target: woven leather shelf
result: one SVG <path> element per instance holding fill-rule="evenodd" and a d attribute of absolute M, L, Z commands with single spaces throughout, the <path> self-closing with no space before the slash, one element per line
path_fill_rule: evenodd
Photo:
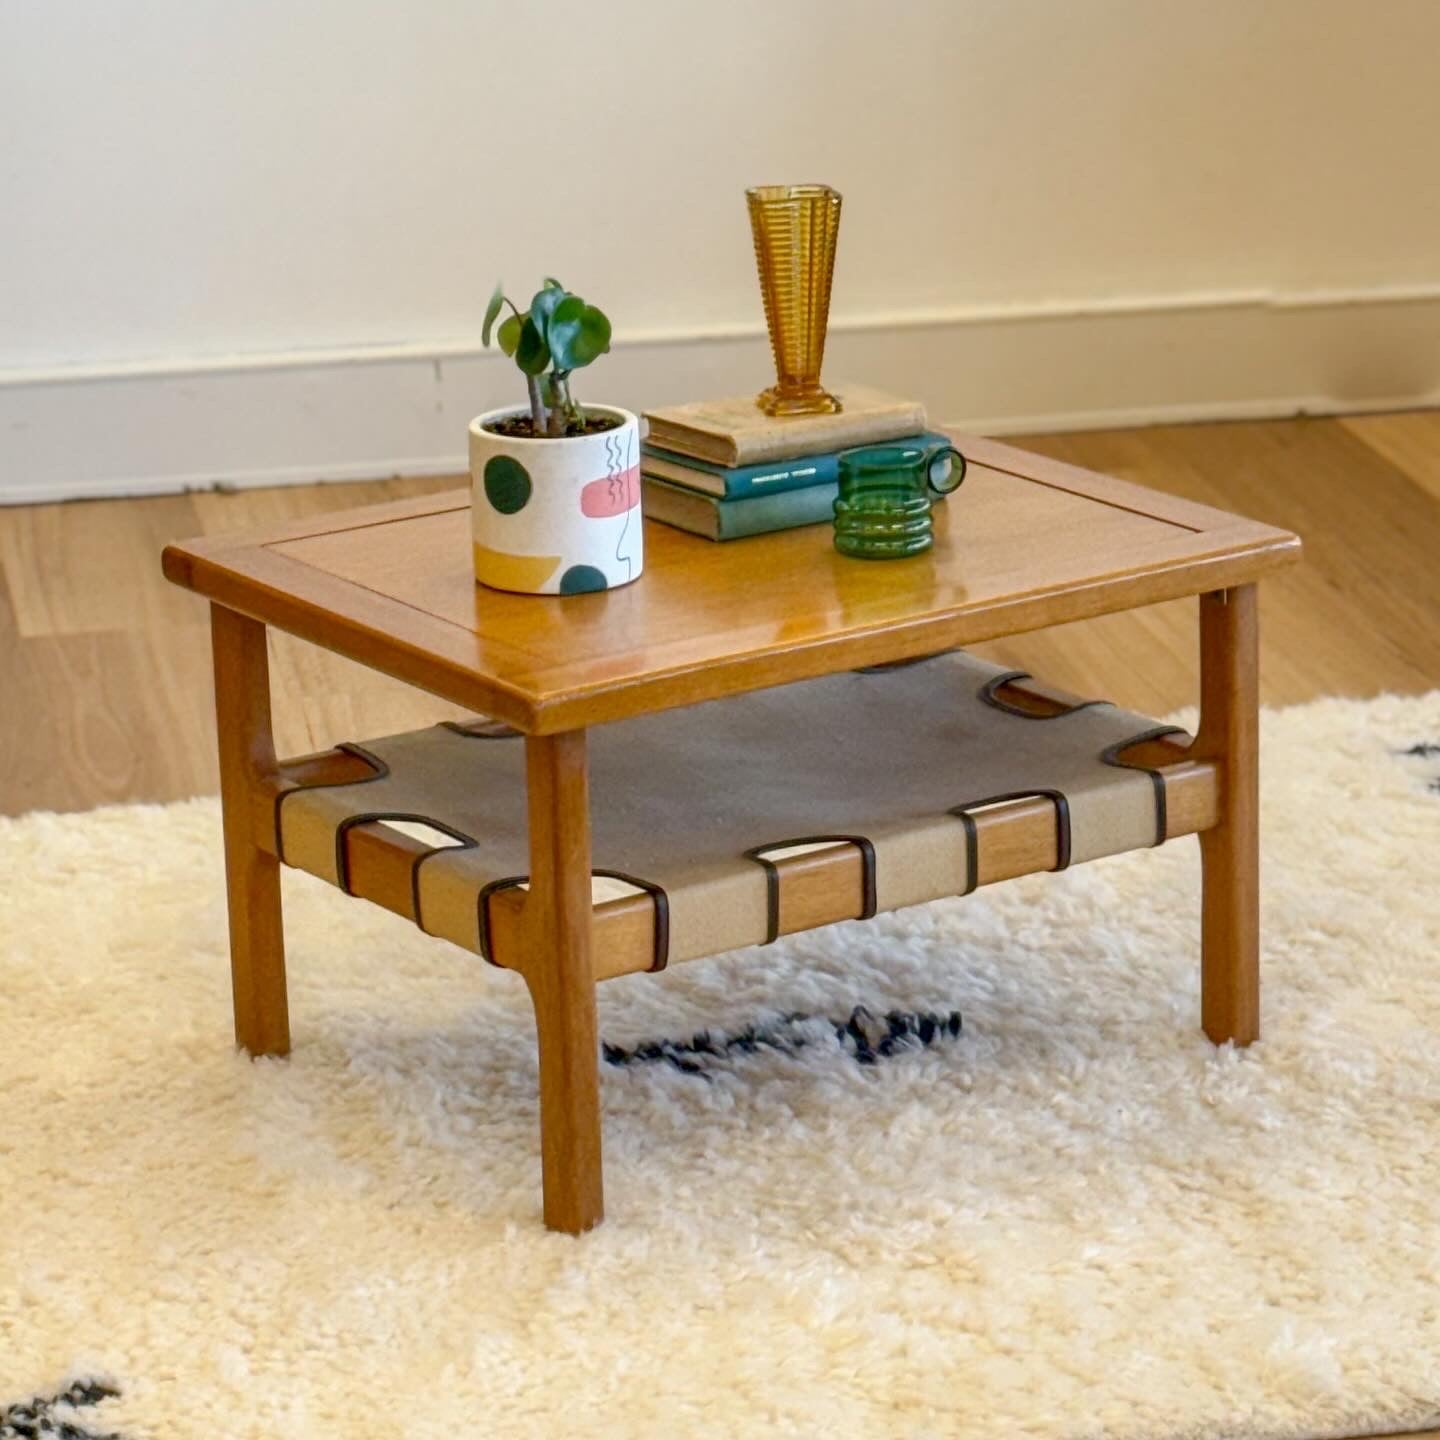
<path fill-rule="evenodd" d="M 1216 769 L 1186 756 L 1187 735 L 1101 701 L 1073 701 L 1030 680 L 957 652 L 915 663 L 835 676 L 595 728 L 590 743 L 597 976 L 604 978 L 772 940 L 780 934 L 969 891 L 982 883 L 1156 844 L 1215 823 Z M 276 852 L 288 863 L 408 916 L 424 929 L 506 966 L 518 949 L 528 867 L 524 739 L 503 725 L 480 720 L 367 741 L 282 767 L 274 814 Z"/>

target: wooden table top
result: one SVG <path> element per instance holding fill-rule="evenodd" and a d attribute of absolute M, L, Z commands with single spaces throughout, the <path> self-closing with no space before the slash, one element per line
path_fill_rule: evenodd
<path fill-rule="evenodd" d="M 865 561 L 840 556 L 823 524 L 720 545 L 647 520 L 644 576 L 626 588 L 561 598 L 517 596 L 480 587 L 473 580 L 468 489 L 324 515 L 261 532 L 205 538 L 166 547 L 166 576 L 214 601 L 532 733 L 551 733 L 1241 584 L 1299 559 L 1300 541 L 1288 532 L 982 439 L 958 436 L 970 468 L 963 488 L 936 509 L 936 544 L 928 554 L 901 561 Z"/>

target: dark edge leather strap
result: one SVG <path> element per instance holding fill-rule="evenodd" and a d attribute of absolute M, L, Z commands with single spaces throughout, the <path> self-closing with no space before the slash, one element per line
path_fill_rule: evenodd
<path fill-rule="evenodd" d="M 670 944 L 670 919 L 668 895 L 664 888 L 655 883 L 629 873 L 611 869 L 594 869 L 591 876 L 601 876 L 617 880 L 635 887 L 650 895 L 653 902 L 654 920 L 653 959 L 648 973 L 654 973 L 664 970 L 668 964 Z"/>
<path fill-rule="evenodd" d="M 862 859 L 862 909 L 859 919 L 871 919 L 877 912 L 876 858 L 873 843 L 865 837 L 852 834 L 827 834 L 803 836 L 769 842 L 746 850 L 743 857 L 761 865 L 765 873 L 767 888 L 767 931 L 764 945 L 774 943 L 779 937 L 780 879 L 777 863 L 768 858 L 768 852 L 793 846 L 822 843 L 847 843 L 855 846 Z"/>
<path fill-rule="evenodd" d="M 421 864 L 435 854 L 460 849 L 473 849 L 477 842 L 474 838 L 426 815 L 400 811 L 376 811 L 347 816 L 336 826 L 335 851 L 337 882 L 343 893 L 351 895 L 348 857 L 346 843 L 349 831 L 358 825 L 393 820 L 426 825 L 462 842 L 457 846 L 434 846 L 416 856 L 412 862 L 410 874 L 413 920 L 417 927 L 423 931 L 419 886 L 419 869 Z"/>
<path fill-rule="evenodd" d="M 478 843 L 474 838 L 450 827 L 429 821 L 423 821 L 464 842 L 458 846 L 434 847 L 416 856 L 411 866 L 411 887 L 414 922 L 423 933 L 430 934 L 423 924 L 420 883 L 420 869 L 425 862 L 438 854 L 474 849 Z"/>
<path fill-rule="evenodd" d="M 446 729 L 465 738 L 490 740 L 520 738 L 523 733 L 504 722 L 486 719 L 477 719 L 469 722 L 459 722 L 448 720 L 439 722 L 438 727 Z"/>
<path fill-rule="evenodd" d="M 670 944 L 670 919 L 668 893 L 659 885 L 628 873 L 610 869 L 593 869 L 591 877 L 601 876 L 621 881 L 647 893 L 653 901 L 653 955 L 649 973 L 663 971 L 668 964 Z M 491 933 L 488 908 L 490 896 L 497 890 L 515 888 L 529 882 L 529 874 L 507 876 L 487 883 L 480 891 L 477 899 L 480 949 L 481 956 L 488 963 L 499 967 L 492 955 Z"/>
<path fill-rule="evenodd" d="M 967 845 L 965 887 L 961 894 L 968 895 L 978 889 L 978 830 L 973 816 L 963 809 L 956 809 L 949 812 L 952 816 L 959 819 L 965 829 Z"/>
<path fill-rule="evenodd" d="M 1155 838 L 1152 848 L 1162 845 L 1167 837 L 1168 819 L 1166 786 L 1163 768 L 1132 764 L 1120 758 L 1122 752 L 1130 747 L 1175 734 L 1189 735 L 1182 727 L 1171 725 L 1155 726 L 1135 736 L 1106 747 L 1101 756 L 1102 762 L 1108 766 L 1146 773 L 1152 781 L 1155 809 Z"/>
<path fill-rule="evenodd" d="M 753 850 L 746 850 L 744 857 L 760 864 L 764 872 L 767 890 L 767 912 L 766 935 L 763 944 L 768 945 L 774 943 L 779 937 L 779 877 L 775 864 Z M 762 849 L 776 847 L 758 847 Z"/>
<path fill-rule="evenodd" d="M 1056 819 L 1057 839 L 1057 862 L 1052 871 L 1064 871 L 1071 864 L 1071 819 L 1068 800 L 1064 793 L 1056 789 L 1032 788 L 993 795 L 968 802 L 951 808 L 947 813 L 967 823 L 968 853 L 967 860 L 967 895 L 978 887 L 978 835 L 974 820 L 966 813 L 972 810 L 1009 801 L 1034 798 L 1048 798 L 1052 803 Z"/>
<path fill-rule="evenodd" d="M 390 774 L 390 768 L 384 760 L 358 745 L 349 741 L 332 746 L 334 750 L 356 755 L 372 766 L 373 774 L 355 780 L 311 785 L 296 785 L 276 793 L 274 805 L 274 827 L 277 858 L 285 864 L 281 810 L 283 803 L 288 797 L 301 791 L 340 788 L 368 783 L 385 778 Z"/>
<path fill-rule="evenodd" d="M 1044 721 L 1060 719 L 1092 707 L 1112 705 L 1110 701 L 1099 699 L 1086 700 L 1049 714 L 1039 714 L 1025 710 L 1000 698 L 997 692 L 1006 684 L 1035 677 L 1030 673 L 1019 669 L 1000 673 L 984 683 L 977 694 L 981 702 L 1003 713 L 1019 718 L 1032 721 Z"/>
<path fill-rule="evenodd" d="M 856 668 L 851 673 L 861 675 L 877 675 L 926 663 L 946 655 L 957 653 L 959 647 L 949 647 L 949 648 L 921 655 L 893 661 L 888 661 Z"/>
<path fill-rule="evenodd" d="M 501 878 L 489 882 L 478 892 L 477 903 L 478 933 L 481 957 L 490 965 L 501 968 L 492 956 L 491 935 L 488 904 L 490 896 L 498 890 L 515 888 L 528 882 L 529 877 L 526 873 Z"/>

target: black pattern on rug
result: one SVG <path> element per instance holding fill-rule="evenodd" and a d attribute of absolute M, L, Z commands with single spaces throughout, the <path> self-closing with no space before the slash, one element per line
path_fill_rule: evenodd
<path fill-rule="evenodd" d="M 822 1042 L 832 1043 L 861 1065 L 874 1065 L 878 1061 L 960 1036 L 963 1022 L 959 1010 L 946 1013 L 891 1011 L 879 1018 L 864 1006 L 856 1006 L 845 1020 L 794 1012 L 726 1035 L 702 1030 L 686 1040 L 654 1040 L 629 1048 L 606 1043 L 601 1048 L 605 1060 L 613 1066 L 664 1063 L 683 1073 L 709 1079 L 708 1071 L 739 1057 L 764 1053 L 791 1055 Z"/>
<path fill-rule="evenodd" d="M 1412 745 L 1400 753 L 1408 757 L 1419 759 L 1440 759 L 1440 741 L 1422 741 Z M 1428 783 L 1428 789 L 1440 795 L 1440 774 L 1436 774 Z"/>
<path fill-rule="evenodd" d="M 0 1440 L 124 1440 L 117 1432 L 92 1430 L 66 1415 L 57 1415 L 56 1410 L 77 1411 L 97 1405 L 103 1400 L 118 1396 L 120 1392 L 112 1386 L 92 1379 L 74 1382 L 65 1390 L 49 1397 L 40 1396 L 0 1408 Z"/>

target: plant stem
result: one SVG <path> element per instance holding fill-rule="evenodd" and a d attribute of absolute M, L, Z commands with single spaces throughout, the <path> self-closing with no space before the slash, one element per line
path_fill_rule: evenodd
<path fill-rule="evenodd" d="M 533 433 L 538 437 L 547 433 L 547 413 L 540 392 L 539 377 L 535 375 L 526 375 L 531 409 Z"/>
<path fill-rule="evenodd" d="M 567 428 L 569 404 L 567 383 L 564 377 L 556 374 L 553 381 L 552 396 L 554 403 L 549 416 L 548 435 L 558 438 L 564 436 Z"/>
<path fill-rule="evenodd" d="M 583 432 L 584 424 L 584 414 L 580 407 L 574 400 L 570 390 L 570 372 L 567 371 L 556 375 L 558 395 L 565 414 L 567 426 L 575 426 Z"/>

